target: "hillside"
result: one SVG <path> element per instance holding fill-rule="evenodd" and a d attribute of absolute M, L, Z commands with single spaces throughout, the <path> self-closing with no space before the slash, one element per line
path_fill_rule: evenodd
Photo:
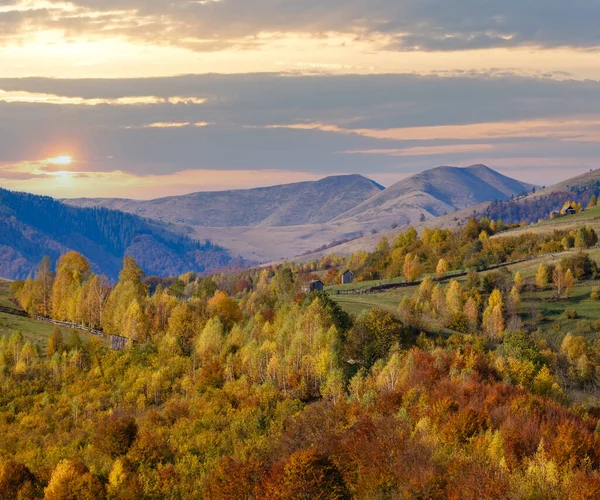
<path fill-rule="evenodd" d="M 502 201 L 494 201 L 477 215 L 485 216 L 495 219 L 500 219 L 507 224 L 524 222 L 529 223 L 535 223 L 542 219 L 547 219 L 552 211 L 559 210 L 565 202 L 570 201 L 587 206 L 592 196 L 598 197 L 600 193 L 600 170 L 594 170 L 539 190 L 524 197 Z"/>
<path fill-rule="evenodd" d="M 507 199 L 511 197 L 531 190 L 533 186 L 505 176 L 483 165 L 474 165 L 466 168 L 440 167 L 426 171 L 401 181 L 381 192 L 334 220 L 335 221 L 358 221 L 379 228 L 388 227 L 393 223 L 404 225 L 417 222 L 422 215 L 427 218 L 440 216 L 487 201 Z"/>
<path fill-rule="evenodd" d="M 165 222 L 186 224 L 201 227 L 241 227 L 256 226 L 275 227 L 325 223 L 381 191 L 383 187 L 360 175 L 329 176 L 316 182 L 303 182 L 260 188 L 240 190 L 209 192 L 201 192 L 146 201 L 140 201 L 124 199 L 82 199 L 64 200 L 68 204 L 84 207 L 99 206 L 123 211 Z"/>
<path fill-rule="evenodd" d="M 600 234 L 600 207 L 595 207 L 573 215 L 564 216 L 554 219 L 549 219 L 507 231 L 494 236 L 496 238 L 515 236 L 531 233 L 546 235 L 558 231 L 572 231 L 584 226 L 588 226 L 592 228 Z"/>
<path fill-rule="evenodd" d="M 224 249 L 209 242 L 198 242 L 179 235 L 160 225 L 147 222 L 136 216 L 102 208 L 85 209 L 68 206 L 51 198 L 0 189 L 0 276 L 13 279 L 26 277 L 33 272 L 44 255 L 56 260 L 60 254 L 70 250 L 79 251 L 89 259 L 94 270 L 113 278 L 117 276 L 123 256 L 129 255 L 134 257 L 148 275 L 156 274 L 163 276 L 178 274 L 191 270 L 199 272 L 229 264 L 232 258 Z"/>
<path fill-rule="evenodd" d="M 363 176 L 353 175 L 328 177 L 316 182 L 308 182 L 263 188 L 209 193 L 205 192 L 147 201 L 108 199 L 87 199 L 65 200 L 68 204 L 88 207 L 99 206 L 117 209 L 153 219 L 178 225 L 178 230 L 194 239 L 209 240 L 228 249 L 233 254 L 255 261 L 265 262 L 298 256 L 332 244 L 360 237 L 375 240 L 370 234 L 374 231 L 389 231 L 392 225 L 419 224 L 423 215 L 427 219 L 477 204 L 482 201 L 503 200 L 531 189 L 529 185 L 504 176 L 484 166 L 478 165 L 465 168 L 441 167 L 425 171 L 385 189 Z"/>

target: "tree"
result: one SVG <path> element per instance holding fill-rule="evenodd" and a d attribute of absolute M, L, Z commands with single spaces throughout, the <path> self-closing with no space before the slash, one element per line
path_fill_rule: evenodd
<path fill-rule="evenodd" d="M 130 303 L 123 317 L 121 335 L 130 339 L 137 341 L 145 341 L 148 331 L 148 326 L 147 319 L 138 301 L 136 300 Z"/>
<path fill-rule="evenodd" d="M 168 333 L 174 336 L 179 340 L 181 348 L 187 353 L 190 351 L 192 338 L 198 333 L 200 327 L 198 313 L 191 304 L 183 302 L 175 306 L 168 321 Z"/>
<path fill-rule="evenodd" d="M 598 204 L 598 200 L 596 195 L 592 195 L 589 202 L 587 206 L 587 208 L 593 208 L 597 206 Z"/>
<path fill-rule="evenodd" d="M 489 337 L 496 340 L 501 338 L 505 328 L 505 324 L 503 314 L 503 310 L 504 306 L 501 292 L 497 289 L 495 289 L 490 296 L 488 300 L 488 305 L 483 315 L 483 326 L 484 330 Z"/>
<path fill-rule="evenodd" d="M 447 312 L 454 317 L 462 315 L 463 305 L 462 293 L 460 285 L 457 280 L 452 280 L 449 285 L 446 295 L 446 300 Z"/>
<path fill-rule="evenodd" d="M 298 500 L 311 499 L 318 500 L 351 498 L 346 486 L 342 475 L 338 468 L 333 464 L 327 456 L 313 449 L 298 451 L 291 455 L 284 466 L 283 474 L 276 488 L 279 492 L 274 495 L 278 498 L 286 498 L 292 500 Z"/>
<path fill-rule="evenodd" d="M 53 330 L 51 334 L 48 339 L 47 350 L 47 355 L 51 356 L 57 353 L 61 354 L 63 349 L 64 343 L 62 331 L 60 329 L 57 325 L 54 325 Z"/>
<path fill-rule="evenodd" d="M 405 279 L 409 282 L 413 282 L 417 280 L 421 273 L 421 267 L 420 262 L 418 256 L 409 253 L 405 256 L 404 265 L 403 271 Z"/>
<path fill-rule="evenodd" d="M 514 280 L 514 284 L 518 292 L 521 292 L 523 288 L 524 284 L 524 280 L 522 275 L 519 271 L 515 273 Z"/>
<path fill-rule="evenodd" d="M 348 332 L 345 347 L 345 354 L 346 360 L 360 363 L 364 367 L 369 368 L 379 359 L 385 357 L 390 349 L 394 344 L 403 342 L 405 334 L 405 329 L 403 324 L 397 320 L 389 312 L 374 308 L 359 316 L 353 328 Z"/>
<path fill-rule="evenodd" d="M 443 278 L 446 273 L 448 272 L 449 268 L 447 261 L 445 259 L 441 258 L 438 262 L 437 266 L 436 267 L 436 277 L 439 279 Z"/>
<path fill-rule="evenodd" d="M 548 276 L 549 274 L 549 268 L 545 263 L 541 263 L 538 268 L 536 275 L 536 285 L 540 290 L 544 290 L 547 288 L 549 280 Z"/>
<path fill-rule="evenodd" d="M 470 332 L 473 333 L 477 330 L 479 323 L 479 306 L 477 302 L 473 297 L 469 297 L 466 302 L 464 308 L 464 314 L 467 320 Z"/>
<path fill-rule="evenodd" d="M 41 297 L 41 301 L 39 313 L 44 316 L 49 316 L 52 311 L 51 302 L 53 283 L 54 285 L 55 276 L 52 270 L 51 260 L 45 256 L 39 264 L 37 273 L 36 280 L 40 285 Z"/>
<path fill-rule="evenodd" d="M 296 293 L 296 281 L 292 270 L 288 267 L 283 267 L 274 275 L 272 282 L 272 288 L 277 297 L 284 301 L 290 301 Z M 334 280 L 338 273 L 336 270 L 332 268 L 334 272 Z"/>
<path fill-rule="evenodd" d="M 233 325 L 235 323 L 241 319 L 242 315 L 238 303 L 232 299 L 223 291 L 218 291 L 213 298 L 209 300 L 208 305 L 209 314 L 218 316 L 226 329 L 230 329 Z"/>
<path fill-rule="evenodd" d="M 557 296 L 560 298 L 566 292 L 567 297 L 574 286 L 574 279 L 573 274 L 569 268 L 565 273 L 564 267 L 561 264 L 557 265 L 552 274 L 553 283 L 556 287 L 557 291 Z"/>
<path fill-rule="evenodd" d="M 100 451 L 113 458 L 126 454 L 129 449 L 132 445 L 138 433 L 138 427 L 133 417 L 112 415 L 97 424 L 93 442 Z"/>
<path fill-rule="evenodd" d="M 575 285 L 575 279 L 571 270 L 569 269 L 568 268 L 565 274 L 565 283 L 564 281 L 566 296 L 568 297 L 572 291 Z"/>
<path fill-rule="evenodd" d="M 126 256 L 123 260 L 122 268 L 119 274 L 119 282 L 122 283 L 130 282 L 135 286 L 138 296 L 147 296 L 147 288 L 142 281 L 146 274 L 139 267 L 133 258 L 134 257 Z"/>
<path fill-rule="evenodd" d="M 15 500 L 40 498 L 37 494 L 40 488 L 36 478 L 27 467 L 19 463 L 10 461 L 5 463 L 0 463 L 0 497 L 4 500 Z"/>
<path fill-rule="evenodd" d="M 86 258 L 77 252 L 69 252 L 62 255 L 58 262 L 56 277 L 52 289 L 52 316 L 56 319 L 67 321 L 73 321 L 75 318 L 75 310 L 77 294 L 81 285 L 90 277 L 90 265 Z"/>
<path fill-rule="evenodd" d="M 103 500 L 106 496 L 103 485 L 96 476 L 90 473 L 88 468 L 82 463 L 72 460 L 63 460 L 58 464 L 53 472 L 49 483 L 44 492 L 44 500 Z"/>
<path fill-rule="evenodd" d="M 579 227 L 575 233 L 574 247 L 579 248 L 590 248 L 597 244 L 598 240 L 598 236 L 594 229 L 589 226 L 585 226 L 583 227 Z"/>

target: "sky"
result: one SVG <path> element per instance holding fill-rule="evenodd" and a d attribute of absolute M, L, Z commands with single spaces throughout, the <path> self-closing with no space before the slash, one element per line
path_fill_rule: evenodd
<path fill-rule="evenodd" d="M 485 164 L 509 176 L 544 186 L 598 167 L 600 155 L 600 1 L 596 0 L 503 0 L 151 0 L 0 0 L 0 187 L 62 197 L 124 197 L 145 199 L 204 190 L 233 189 L 317 179 L 327 175 L 360 173 L 386 186 L 426 169 L 442 165 Z"/>

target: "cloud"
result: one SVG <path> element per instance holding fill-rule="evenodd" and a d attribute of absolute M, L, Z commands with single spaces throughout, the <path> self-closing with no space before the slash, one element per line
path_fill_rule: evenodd
<path fill-rule="evenodd" d="M 574 0 L 568 3 L 561 0 L 506 0 L 502 2 L 471 0 L 226 0 L 215 1 L 177 0 L 75 0 L 71 2 L 53 2 L 45 0 L 21 0 L 0 5 L 0 33 L 5 41 L 25 36 L 33 30 L 62 30 L 66 36 L 123 37 L 145 43 L 175 45 L 202 52 L 217 51 L 232 47 L 246 49 L 271 43 L 279 37 L 294 34 L 324 39 L 337 34 L 347 34 L 357 39 L 367 40 L 380 50 L 421 51 L 469 50 L 496 47 L 574 47 L 584 49 L 596 49 L 600 44 L 600 33 L 597 29 L 597 21 L 600 17 L 600 4 L 595 0 Z"/>
<path fill-rule="evenodd" d="M 512 168 L 520 158 L 527 167 L 520 176 L 557 161 L 578 169 L 592 167 L 600 156 L 600 83 L 511 76 L 446 76 L 388 75 L 302 76 L 287 74 L 245 74 L 241 75 L 193 75 L 165 78 L 117 79 L 0 79 L 0 180 L 24 171 L 9 166 L 34 164 L 56 156 L 71 155 L 76 161 L 67 170 L 78 175 L 70 180 L 80 186 L 101 178 L 118 186 L 122 175 L 135 179 L 152 179 L 158 191 L 167 189 L 166 177 L 189 171 L 221 172 L 231 186 L 235 185 L 231 172 L 289 172 L 293 179 L 340 173 L 360 173 L 390 179 L 442 164 L 490 163 L 490 167 Z M 194 184 L 178 183 L 176 188 L 186 192 L 203 188 L 199 177 L 194 177 Z M 65 176 L 48 184 L 50 188 L 69 179 Z M 51 170 L 29 174 L 47 178 Z M 11 95 L 12 99 L 2 101 L 1 95 Z M 135 195 L 132 183 L 124 184 Z"/>

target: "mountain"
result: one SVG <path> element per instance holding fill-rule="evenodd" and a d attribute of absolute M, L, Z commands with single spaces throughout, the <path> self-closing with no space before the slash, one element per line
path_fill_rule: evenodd
<path fill-rule="evenodd" d="M 296 183 L 252 189 L 211 192 L 201 192 L 146 201 L 141 201 L 126 199 L 78 199 L 64 200 L 68 204 L 81 207 L 89 207 L 96 206 L 120 210 L 163 222 L 177 223 L 200 227 L 239 227 L 262 226 L 268 227 L 293 226 L 324 223 L 349 210 L 385 188 L 361 175 L 328 176 L 318 181 Z"/>
<path fill-rule="evenodd" d="M 349 221 L 358 222 L 380 229 L 388 227 L 392 224 L 405 225 L 417 222 L 424 217 L 428 218 L 440 216 L 484 202 L 495 200 L 506 200 L 512 196 L 531 191 L 533 186 L 505 176 L 483 165 L 475 165 L 465 168 L 443 166 L 425 171 L 396 183 L 345 213 L 336 218 L 331 222 L 342 222 Z"/>
<path fill-rule="evenodd" d="M 164 276 L 177 275 L 190 270 L 199 272 L 228 265 L 233 260 L 226 250 L 209 242 L 194 241 L 172 231 L 166 226 L 146 221 L 134 215 L 102 208 L 79 208 L 70 206 L 50 198 L 0 189 L 0 276 L 12 279 L 24 278 L 34 271 L 42 257 L 46 255 L 55 260 L 63 253 L 70 250 L 78 251 L 88 258 L 94 270 L 114 279 L 118 274 L 122 259 L 126 254 L 134 257 L 140 266 L 147 274 Z"/>

